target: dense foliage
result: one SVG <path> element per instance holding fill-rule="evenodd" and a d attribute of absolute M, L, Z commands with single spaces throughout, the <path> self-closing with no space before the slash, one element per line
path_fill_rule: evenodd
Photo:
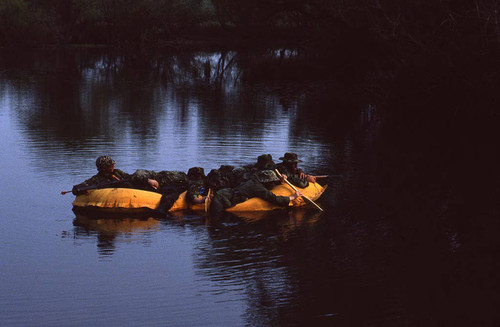
<path fill-rule="evenodd" d="M 496 46 L 500 39 L 498 0 L 417 0 L 404 2 L 393 0 L 353 0 L 348 2 L 340 1 L 314 0 L 301 1 L 295 0 L 246 1 L 238 0 L 23 0 L 1 0 L 0 5 L 0 41 L 4 44 L 58 44 L 75 43 L 136 44 L 140 43 L 153 44 L 162 41 L 169 41 L 188 36 L 226 36 L 229 30 L 234 36 L 261 39 L 294 35 L 302 41 L 310 41 L 340 38 L 355 38 L 362 35 L 383 40 L 397 40 L 428 49 L 445 45 L 452 45 L 461 50 L 471 46 L 482 48 Z"/>
<path fill-rule="evenodd" d="M 42 0 L 38 1 L 24 0 L 3 0 L 0 4 L 0 38 L 4 44 L 57 44 L 80 43 L 121 44 L 151 43 L 160 40 L 168 40 L 174 38 L 174 33 L 189 26 L 195 26 L 209 20 L 210 10 L 203 0 L 69 0 Z"/>

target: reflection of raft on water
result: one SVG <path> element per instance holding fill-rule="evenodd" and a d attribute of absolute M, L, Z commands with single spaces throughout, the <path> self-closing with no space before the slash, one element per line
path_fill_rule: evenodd
<path fill-rule="evenodd" d="M 74 225 L 84 228 L 89 231 L 96 231 L 101 233 L 120 234 L 140 233 L 150 231 L 155 231 L 159 229 L 159 220 L 150 217 L 146 218 L 118 218 L 111 216 L 89 216 L 76 213 L 76 217 L 74 221 Z"/>
<path fill-rule="evenodd" d="M 72 205 L 77 209 L 93 209 L 101 211 L 122 213 L 148 211 L 157 209 L 161 198 L 161 194 L 142 190 L 121 188 L 94 189 L 88 194 L 77 195 Z M 272 210 L 280 207 L 259 198 L 252 198 L 226 210 L 233 212 L 244 212 Z M 189 205 L 185 198 L 187 192 L 183 192 L 179 197 L 169 211 L 175 211 L 189 209 L 197 211 L 205 211 L 204 204 Z M 299 190 L 305 195 L 309 197 L 313 201 L 319 198 L 326 188 L 316 183 L 310 183 L 308 187 Z M 293 194 L 294 192 L 288 185 L 282 184 L 274 187 L 271 191 L 277 195 L 288 196 Z M 307 204 L 300 198 L 289 203 L 290 206 L 303 206 Z"/>

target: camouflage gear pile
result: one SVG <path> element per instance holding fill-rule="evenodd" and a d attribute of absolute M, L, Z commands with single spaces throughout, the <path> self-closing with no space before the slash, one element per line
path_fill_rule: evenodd
<path fill-rule="evenodd" d="M 96 160 L 96 166 L 98 170 L 105 169 L 106 169 L 117 163 L 110 157 L 108 156 L 99 156 Z"/>

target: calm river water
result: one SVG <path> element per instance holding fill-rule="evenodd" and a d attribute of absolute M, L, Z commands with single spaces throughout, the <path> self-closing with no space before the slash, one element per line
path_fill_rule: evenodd
<path fill-rule="evenodd" d="M 467 234 L 467 224 L 458 225 L 446 220 L 426 219 L 445 213 L 449 198 L 418 186 L 400 187 L 390 174 L 412 176 L 413 167 L 378 160 L 380 127 L 380 114 L 375 105 L 366 102 L 352 108 L 341 100 L 343 89 L 330 81 L 300 83 L 272 78 L 259 79 L 255 61 L 293 58 L 295 51 L 169 53 L 145 58 L 141 55 L 120 56 L 103 49 L 71 49 L 1 53 L 0 59 L 0 224 L 0 326 L 394 326 L 495 325 L 493 276 L 492 254 L 483 243 L 466 243 L 482 236 Z M 277 211 L 263 216 L 227 216 L 219 222 L 187 212 L 164 219 L 127 217 L 115 218 L 79 216 L 72 211 L 73 196 L 59 193 L 95 174 L 95 157 L 108 154 L 116 160 L 118 168 L 130 173 L 138 169 L 187 171 L 188 167 L 203 166 L 206 172 L 223 164 L 239 166 L 254 162 L 259 154 L 270 153 L 276 161 L 286 152 L 298 152 L 303 170 L 316 174 L 343 175 L 320 181 L 330 186 L 318 203 L 326 210 Z M 380 171 L 388 186 L 379 188 Z M 482 249 L 483 258 L 473 254 Z M 339 91 L 326 94 L 324 89 Z"/>

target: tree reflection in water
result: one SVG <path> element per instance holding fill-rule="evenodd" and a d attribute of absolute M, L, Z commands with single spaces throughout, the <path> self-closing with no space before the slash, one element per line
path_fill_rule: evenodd
<path fill-rule="evenodd" d="M 37 165 L 48 165 L 39 168 L 46 170 L 60 157 L 60 152 L 75 153 L 90 158 L 100 154 L 96 146 L 106 148 L 108 152 L 122 152 L 132 148 L 135 162 L 140 158 L 149 162 L 167 151 L 185 150 L 194 141 L 205 141 L 197 147 L 216 145 L 221 157 L 230 158 L 232 162 L 218 162 L 218 164 L 235 164 L 248 163 L 244 153 L 235 153 L 226 147 L 253 140 L 252 146 L 260 147 L 272 141 L 287 144 L 275 145 L 279 155 L 306 142 L 308 150 L 304 154 L 315 156 L 324 142 L 310 139 L 296 139 L 295 135 L 311 135 L 322 129 L 339 133 L 349 125 L 346 121 L 356 117 L 355 111 L 344 110 L 347 102 L 338 99 L 339 103 L 332 102 L 332 92 L 325 92 L 327 83 L 304 82 L 299 75 L 305 68 L 293 65 L 299 56 L 298 52 L 290 50 L 279 51 L 273 50 L 159 53 L 119 53 L 97 49 L 23 52 L 12 55 L 1 53 L 0 60 L 7 66 L 15 68 L 7 70 L 7 80 L 22 80 L 34 74 L 35 78 L 7 85 L 8 94 L 30 94 L 30 96 L 10 103 L 26 137 L 26 145 L 37 156 L 48 160 L 36 160 Z M 78 169 L 82 159 L 67 155 L 65 165 Z M 146 167 L 147 163 L 139 162 L 130 169 L 145 168 L 163 169 L 166 167 Z M 252 156 L 252 160 L 262 153 L 257 150 Z M 191 163 L 183 163 L 182 169 L 187 169 Z M 299 106 L 306 105 L 308 110 L 298 110 Z M 219 140 L 233 140 L 223 145 Z M 121 162 L 128 159 L 133 155 L 125 155 Z M 273 74 L 266 74 L 272 68 Z M 325 109 L 330 115 L 323 115 Z"/>

